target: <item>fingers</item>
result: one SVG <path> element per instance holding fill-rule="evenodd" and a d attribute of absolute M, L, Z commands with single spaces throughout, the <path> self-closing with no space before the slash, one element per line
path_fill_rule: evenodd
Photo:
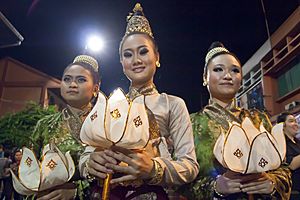
<path fill-rule="evenodd" d="M 241 186 L 240 179 L 231 179 L 226 177 L 222 175 L 215 181 L 217 181 L 216 188 L 217 191 L 223 194 L 230 194 L 237 193 L 241 192 Z"/>
<path fill-rule="evenodd" d="M 106 166 L 104 167 L 106 167 L 113 170 L 114 171 L 121 173 L 127 174 L 136 175 L 138 174 L 138 170 L 134 169 L 133 167 L 125 166 L 115 165 L 108 163 L 104 165 Z"/>
<path fill-rule="evenodd" d="M 87 164 L 87 167 L 88 173 L 94 176 L 102 179 L 106 178 L 107 175 L 105 174 L 109 173 L 112 174 L 113 172 L 112 170 L 105 167 L 106 162 L 107 163 L 110 163 L 117 164 L 117 162 L 114 158 L 107 156 L 103 151 L 101 152 L 96 152 L 92 153 L 89 160 Z"/>
<path fill-rule="evenodd" d="M 267 179 L 266 180 L 253 182 L 246 184 L 242 185 L 241 189 L 242 189 L 243 192 L 250 194 L 271 194 L 274 189 L 274 185 L 272 181 Z"/>
<path fill-rule="evenodd" d="M 110 156 L 104 153 L 104 151 L 98 151 L 100 152 L 95 152 L 91 153 L 90 158 L 90 160 L 96 161 L 95 162 L 100 164 L 103 165 L 108 162 L 115 164 L 117 164 L 117 160 Z"/>
<path fill-rule="evenodd" d="M 137 179 L 137 177 L 132 175 L 126 175 L 121 177 L 113 179 L 112 179 L 110 183 L 112 184 L 121 183 L 128 181 L 132 181 Z"/>
<path fill-rule="evenodd" d="M 119 161 L 124 162 L 131 166 L 134 166 L 135 164 L 134 159 L 138 158 L 137 154 L 132 154 L 127 156 L 122 153 L 118 152 L 120 153 L 115 153 L 115 152 L 108 150 L 104 150 L 105 154 Z M 113 163 L 111 164 L 115 164 L 117 163 Z"/>

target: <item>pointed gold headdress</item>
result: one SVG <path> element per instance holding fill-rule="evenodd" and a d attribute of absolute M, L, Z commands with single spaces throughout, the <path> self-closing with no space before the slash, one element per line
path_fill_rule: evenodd
<path fill-rule="evenodd" d="M 98 63 L 96 59 L 90 56 L 86 55 L 78 55 L 78 57 L 77 55 L 73 61 L 73 63 L 79 62 L 80 63 L 85 63 L 93 67 L 94 69 L 94 70 L 98 72 Z"/>
<path fill-rule="evenodd" d="M 140 3 L 136 3 L 136 4 L 133 10 L 133 13 L 129 13 L 129 14 L 127 17 L 127 25 L 126 29 L 125 36 L 135 32 L 140 33 L 144 33 L 148 35 L 152 38 L 154 38 L 149 22 L 145 16 L 143 12 L 143 8 L 142 8 Z"/>

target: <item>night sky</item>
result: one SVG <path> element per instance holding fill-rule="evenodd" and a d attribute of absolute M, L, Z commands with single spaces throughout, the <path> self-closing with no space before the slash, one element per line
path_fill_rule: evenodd
<path fill-rule="evenodd" d="M 205 55 L 210 43 L 217 40 L 223 42 L 225 46 L 239 57 L 242 63 L 246 62 L 251 56 L 268 38 L 263 11 L 260 0 L 250 0 L 246 1 L 240 0 L 154 0 L 135 1 L 117 0 L 0 0 L 0 10 L 10 21 L 22 35 L 25 39 L 21 46 L 8 48 L 0 49 L 0 57 L 9 56 L 55 77 L 60 78 L 64 68 L 71 62 L 75 56 L 83 52 L 87 36 L 94 33 L 99 33 L 105 41 L 105 48 L 97 57 L 99 62 L 102 79 L 101 89 L 107 94 L 117 87 L 122 87 L 126 92 L 130 82 L 123 74 L 118 53 L 119 43 L 125 31 L 127 14 L 131 11 L 136 2 L 140 2 L 151 25 L 154 36 L 159 46 L 161 67 L 156 74 L 155 83 L 160 92 L 165 92 L 182 97 L 186 102 L 190 112 L 195 112 L 207 103 L 208 93 L 202 85 L 202 77 Z M 280 25 L 299 5 L 299 0 L 264 0 L 269 29 L 272 34 Z"/>

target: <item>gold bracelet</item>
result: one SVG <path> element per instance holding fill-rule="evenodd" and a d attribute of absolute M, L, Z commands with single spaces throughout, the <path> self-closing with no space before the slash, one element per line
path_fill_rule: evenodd
<path fill-rule="evenodd" d="M 275 184 L 272 180 L 273 190 L 269 195 L 272 197 L 275 195 L 276 191 L 277 191 L 275 187 Z"/>
<path fill-rule="evenodd" d="M 216 181 L 214 182 L 214 184 L 213 184 L 213 189 L 215 193 L 218 197 L 225 197 L 226 195 L 224 195 L 224 194 L 220 193 L 217 191 L 216 186 L 217 186 L 217 178 Z M 218 178 L 218 177 L 217 177 Z"/>
<path fill-rule="evenodd" d="M 155 185 L 159 184 L 162 180 L 163 178 L 163 174 L 164 172 L 162 167 L 160 163 L 156 160 L 152 159 L 154 165 L 153 166 L 154 172 L 154 176 L 147 181 L 147 184 L 151 185 Z"/>
<path fill-rule="evenodd" d="M 89 167 L 88 162 L 87 160 L 85 163 L 85 173 L 84 173 L 86 178 L 88 182 L 92 182 L 96 179 L 93 175 L 89 174 L 89 169 L 88 171 Z"/>

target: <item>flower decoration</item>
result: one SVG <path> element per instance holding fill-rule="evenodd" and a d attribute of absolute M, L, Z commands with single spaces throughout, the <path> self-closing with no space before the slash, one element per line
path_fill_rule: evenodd
<path fill-rule="evenodd" d="M 81 129 L 80 137 L 83 143 L 96 147 L 100 147 L 104 149 L 109 148 L 114 145 L 120 147 L 133 150 L 138 150 L 142 149 L 147 145 L 149 138 L 149 123 L 143 95 L 138 96 L 132 100 L 128 99 L 122 90 L 118 88 L 107 98 L 101 91 L 98 96 L 97 102 L 85 120 Z"/>
<path fill-rule="evenodd" d="M 276 169 L 281 165 L 285 157 L 286 151 L 286 144 L 283 129 L 283 123 L 277 124 L 272 128 L 271 133 L 266 130 L 262 123 L 258 129 L 256 128 L 250 118 L 246 117 L 241 124 L 234 123 L 230 125 L 229 131 L 226 133 L 221 133 L 214 147 L 214 154 L 216 158 L 224 167 L 236 172 L 244 174 L 258 173 Z"/>
<path fill-rule="evenodd" d="M 11 172 L 13 180 L 13 186 L 17 192 L 23 195 L 32 195 L 37 193 L 67 182 L 71 179 L 75 171 L 75 166 L 72 157 L 68 151 L 65 155 L 58 149 L 54 143 L 50 143 L 44 147 L 42 155 L 42 161 L 40 162 L 36 157 L 32 150 L 25 147 L 23 149 L 23 153 L 21 161 L 19 166 L 18 173 L 18 178 L 12 170 Z"/>

